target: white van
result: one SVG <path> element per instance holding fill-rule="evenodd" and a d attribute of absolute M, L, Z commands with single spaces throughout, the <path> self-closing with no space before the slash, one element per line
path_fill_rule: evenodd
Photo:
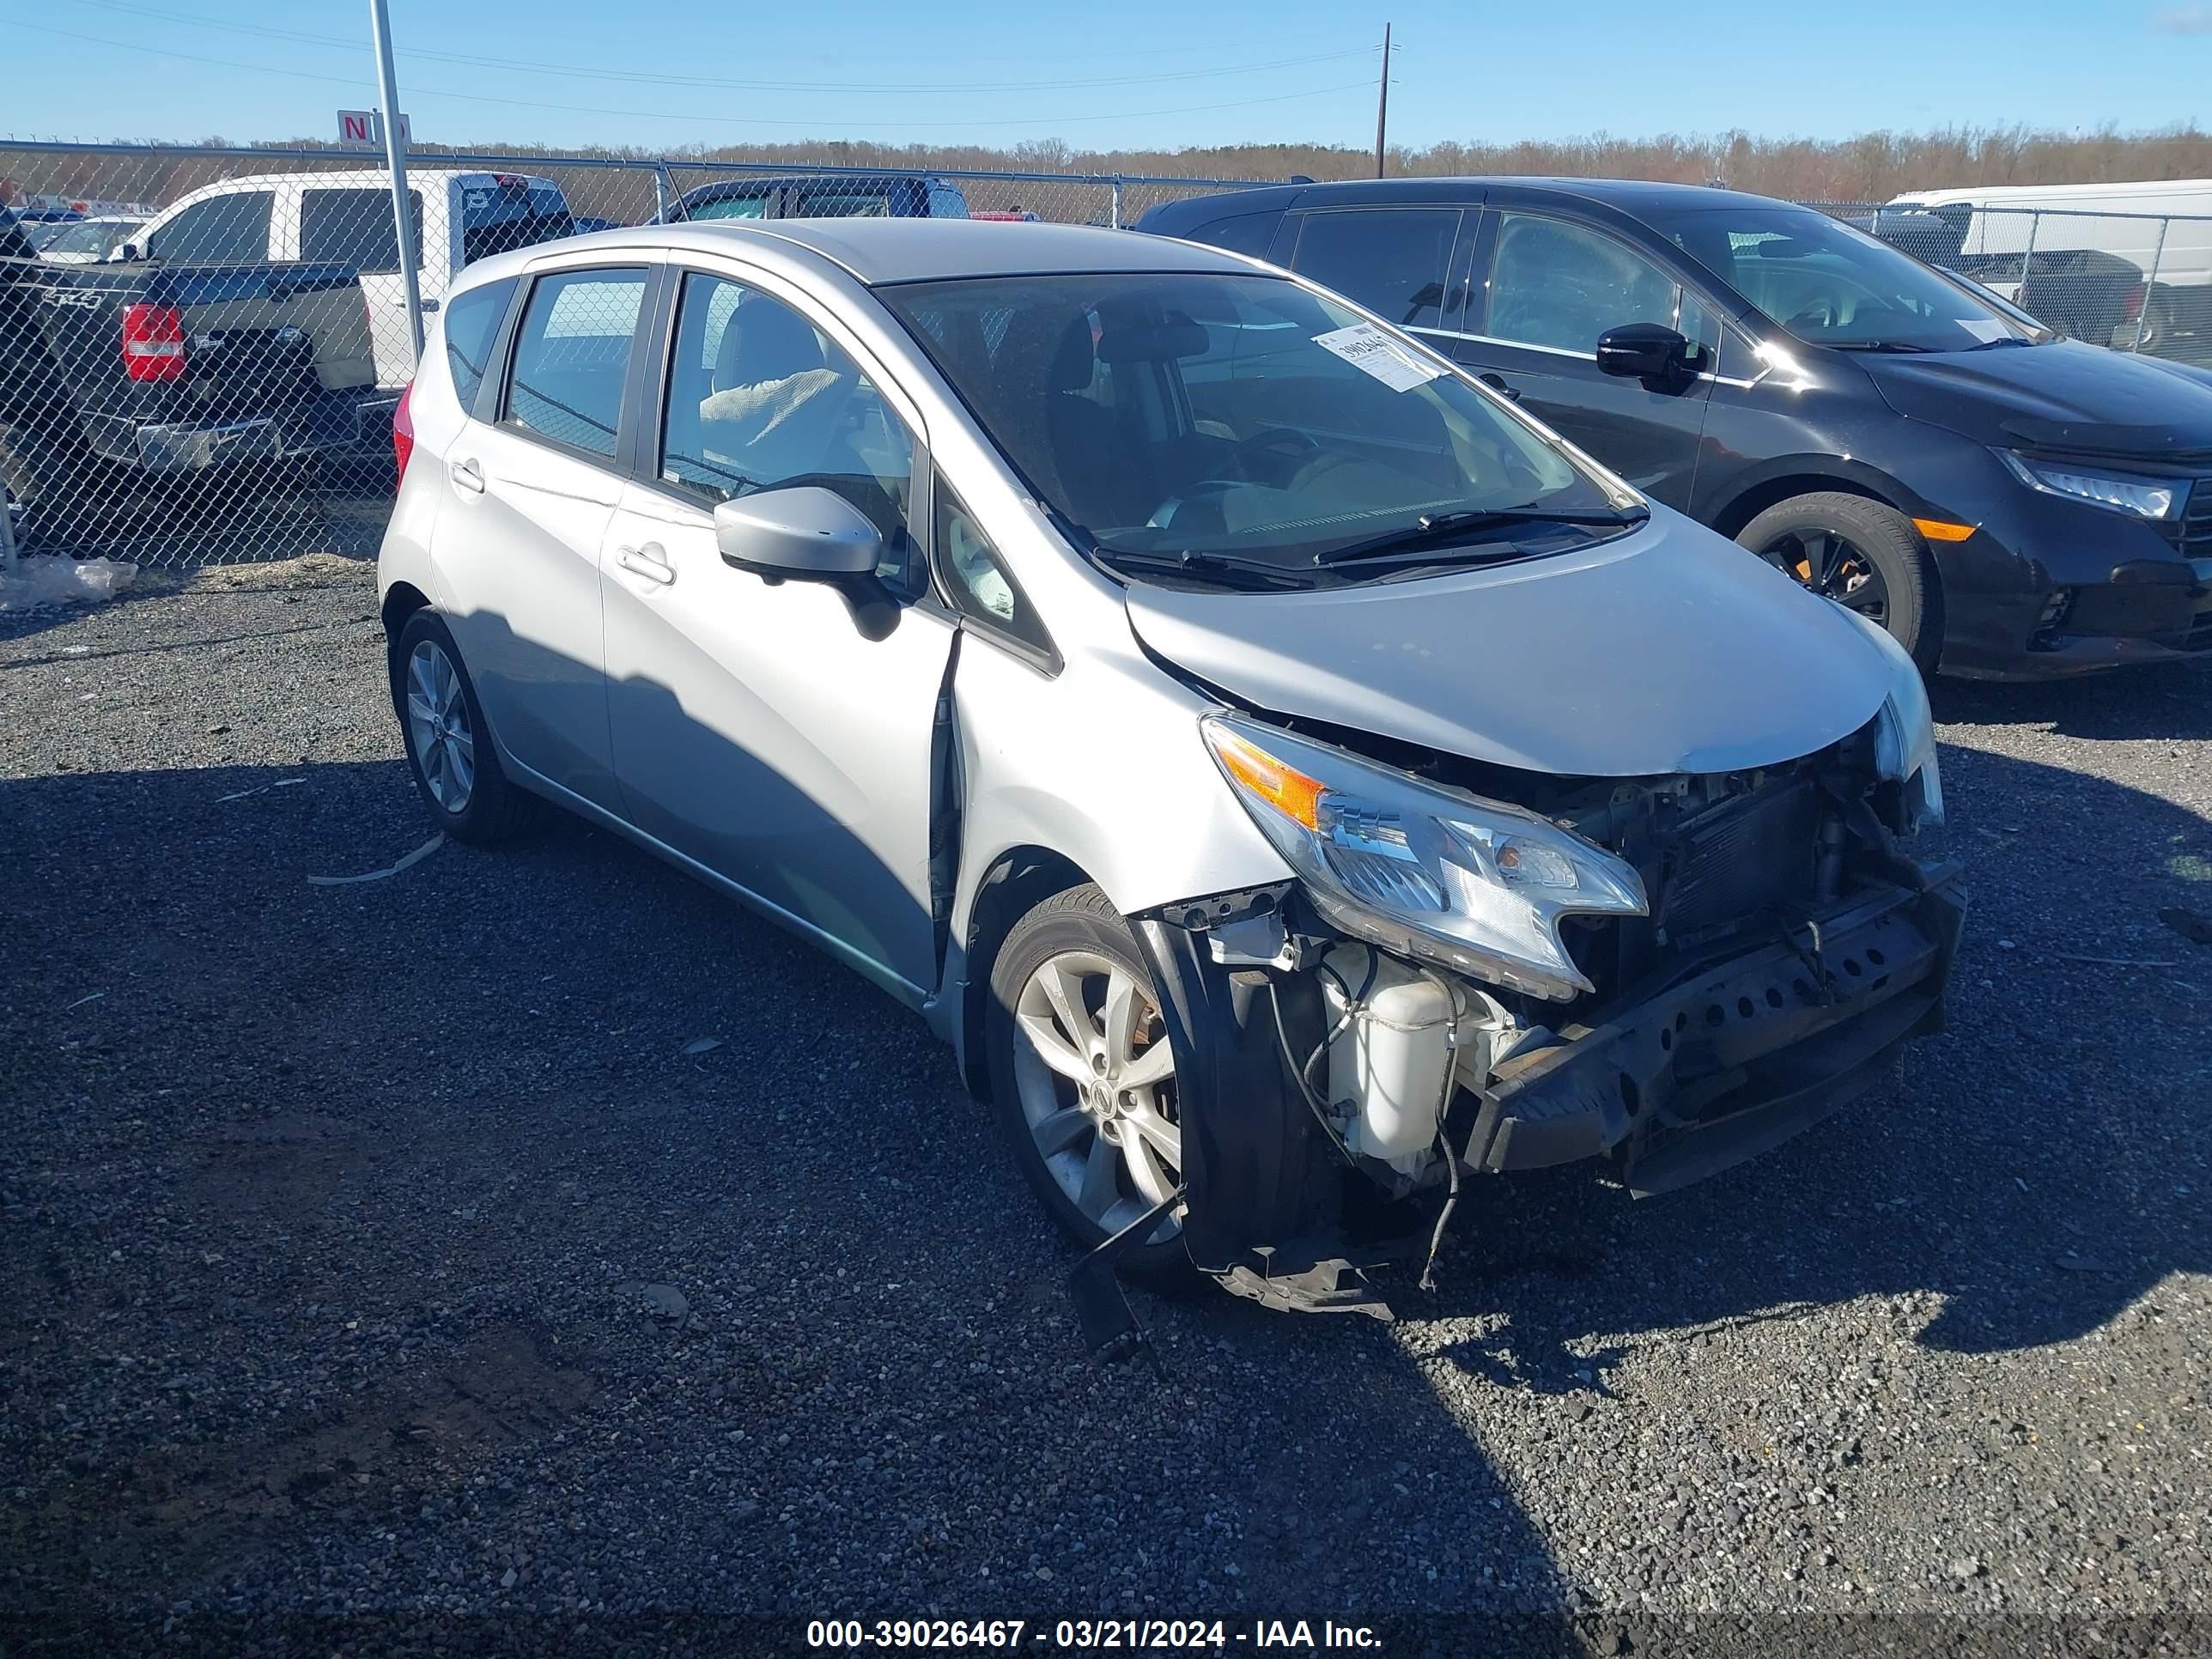
<path fill-rule="evenodd" d="M 370 313 L 379 386 L 397 388 L 411 379 L 415 358 L 406 316 L 387 170 L 375 169 L 255 175 L 222 181 L 191 192 L 161 212 L 131 246 L 146 257 L 195 264 L 300 261 L 349 264 L 358 268 Z M 548 179 L 522 174 L 410 167 L 408 173 L 418 252 L 420 295 L 427 314 L 441 305 L 453 276 L 477 258 L 572 234 L 574 225 L 562 189 Z"/>
<path fill-rule="evenodd" d="M 1876 232 L 1906 246 L 1906 238 L 1892 234 L 1894 210 L 1909 210 L 1942 222 L 1958 239 L 1955 247 L 1922 256 L 1960 270 L 2078 338 L 2191 359 L 2212 348 L 2212 179 L 1988 187 L 1909 191 L 1884 205 Z"/>

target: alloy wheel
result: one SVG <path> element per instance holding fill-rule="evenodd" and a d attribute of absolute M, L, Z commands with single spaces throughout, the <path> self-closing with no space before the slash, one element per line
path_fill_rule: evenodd
<path fill-rule="evenodd" d="M 1096 952 L 1068 950 L 1048 957 L 1026 981 L 1015 1006 L 1015 1073 L 1021 1109 L 1037 1152 L 1060 1191 L 1103 1235 L 1111 1235 L 1171 1195 L 1182 1181 L 1182 1137 L 1176 1093 L 1174 1059 L 1159 1012 L 1149 992 L 1130 969 Z M 1164 1218 L 1148 1243 L 1173 1237 L 1180 1222 Z"/>
<path fill-rule="evenodd" d="M 1847 538 L 1832 530 L 1812 527 L 1784 532 L 1762 550 L 1759 556 L 1813 591 L 1843 605 L 1878 625 L 1887 627 L 1890 608 L 1887 586 L 1875 562 Z"/>
<path fill-rule="evenodd" d="M 449 813 L 465 811 L 474 788 L 476 771 L 473 739 L 458 669 L 436 641 L 418 641 L 409 658 L 406 690 L 408 737 L 427 790 L 434 803 Z"/>

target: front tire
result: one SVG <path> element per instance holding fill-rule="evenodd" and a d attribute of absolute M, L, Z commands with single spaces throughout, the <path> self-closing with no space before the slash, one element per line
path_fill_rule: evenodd
<path fill-rule="evenodd" d="M 1738 543 L 1810 589 L 1862 614 L 1895 637 L 1925 673 L 1934 672 L 1941 647 L 1940 590 L 1926 544 L 1908 516 L 1881 501 L 1843 492 L 1814 492 L 1788 499 L 1755 516 L 1736 537 Z"/>
<path fill-rule="evenodd" d="M 424 607 L 410 615 L 390 650 L 392 690 L 409 763 L 418 793 L 442 831 L 461 841 L 481 844 L 503 840 L 523 826 L 529 815 L 530 799 L 504 776 L 475 691 L 447 624 L 435 609 Z"/>
<path fill-rule="evenodd" d="M 1157 993 L 1127 924 L 1097 886 L 1085 885 L 1055 895 L 1034 907 L 1010 930 L 994 962 L 985 1029 L 993 1105 L 1016 1162 L 1061 1231 L 1080 1249 L 1094 1249 L 1182 1185 L 1182 1127 L 1171 1050 Z M 1133 1275 L 1158 1279 L 1182 1277 L 1190 1271 L 1178 1215 L 1171 1214 L 1120 1262 Z"/>

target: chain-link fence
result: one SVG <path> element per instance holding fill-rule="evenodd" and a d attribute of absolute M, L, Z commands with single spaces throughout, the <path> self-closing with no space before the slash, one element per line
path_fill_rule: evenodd
<path fill-rule="evenodd" d="M 0 227 L 0 465 L 17 544 L 167 566 L 376 550 L 394 489 L 390 418 L 415 356 L 388 177 L 376 155 L 343 150 L 0 143 L 0 199 L 16 210 Z M 422 150 L 409 160 L 410 212 L 422 309 L 436 310 L 465 267 L 489 253 L 606 227 L 660 221 L 869 216 L 983 217 L 1127 227 L 1157 202 L 1251 181 L 1001 172 L 919 172 Z M 2071 338 L 2189 362 L 2212 364 L 2212 218 L 1936 199 L 1922 204 L 1812 203 L 1929 263 L 1959 272 Z"/>
<path fill-rule="evenodd" d="M 15 204 L 14 223 L 0 221 L 0 463 L 16 542 L 27 550 L 99 554 L 158 567 L 376 550 L 395 489 L 391 417 L 415 360 L 389 177 L 376 155 L 344 151 L 0 143 L 0 200 Z M 1158 200 L 1240 181 L 993 172 L 891 172 L 426 151 L 410 154 L 407 173 L 421 304 L 434 313 L 467 264 L 489 254 L 596 229 L 658 221 L 840 216 L 958 216 L 1126 226 Z"/>
<path fill-rule="evenodd" d="M 2212 366 L 2212 217 L 1941 200 L 1925 204 L 1821 202 L 1808 204 L 1869 232 L 1915 257 L 1969 278 L 2069 338 L 2203 366 Z"/>

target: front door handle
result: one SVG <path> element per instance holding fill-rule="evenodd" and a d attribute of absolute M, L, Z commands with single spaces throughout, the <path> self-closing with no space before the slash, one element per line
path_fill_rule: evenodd
<path fill-rule="evenodd" d="M 1511 386 L 1499 374 L 1494 371 L 1480 374 L 1477 377 L 1480 381 L 1510 401 L 1519 402 L 1522 395 L 1521 390 Z"/>
<path fill-rule="evenodd" d="M 616 560 L 620 568 L 665 586 L 672 584 L 676 579 L 676 570 L 665 561 L 664 550 L 658 544 L 648 544 L 641 547 L 619 549 Z"/>
<path fill-rule="evenodd" d="M 484 477 L 479 463 L 472 458 L 465 458 L 453 464 L 449 469 L 449 477 L 456 488 L 468 494 L 482 495 L 486 488 Z"/>

